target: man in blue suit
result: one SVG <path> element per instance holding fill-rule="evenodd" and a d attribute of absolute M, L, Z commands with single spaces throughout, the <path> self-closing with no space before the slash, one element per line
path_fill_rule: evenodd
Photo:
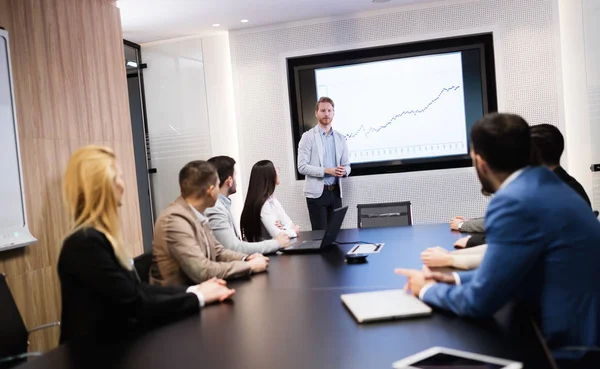
<path fill-rule="evenodd" d="M 600 224 L 585 201 L 546 167 L 528 167 L 531 144 L 530 128 L 523 118 L 510 114 L 492 114 L 484 117 L 474 125 L 471 131 L 471 156 L 483 189 L 495 195 L 489 205 L 485 219 L 488 247 L 485 256 L 478 270 L 448 274 L 399 269 L 395 272 L 408 277 L 407 289 L 430 305 L 449 310 L 461 316 L 480 317 L 491 316 L 513 297 L 534 312 L 544 338 L 556 359 L 572 357 L 583 347 L 592 348 L 600 346 Z"/>

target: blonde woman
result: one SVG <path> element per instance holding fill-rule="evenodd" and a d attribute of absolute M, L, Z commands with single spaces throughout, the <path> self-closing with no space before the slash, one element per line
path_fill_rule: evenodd
<path fill-rule="evenodd" d="M 61 248 L 58 266 L 62 295 L 61 342 L 85 335 L 116 337 L 123 333 L 149 327 L 151 323 L 166 322 L 168 318 L 197 313 L 204 304 L 227 299 L 236 291 L 227 288 L 224 281 L 215 279 L 190 287 L 159 287 L 140 283 L 133 267 L 132 259 L 123 245 L 118 208 L 121 204 L 124 188 L 123 178 L 114 153 L 110 148 L 98 146 L 86 146 L 76 151 L 71 157 L 64 177 L 63 192 L 65 202 L 68 207 L 72 227 Z"/>

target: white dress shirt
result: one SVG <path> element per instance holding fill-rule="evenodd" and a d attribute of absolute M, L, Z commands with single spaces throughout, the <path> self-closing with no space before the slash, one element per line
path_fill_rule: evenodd
<path fill-rule="evenodd" d="M 195 285 L 193 286 L 189 286 L 186 290 L 187 293 L 191 293 L 195 294 L 199 301 L 199 303 L 200 307 L 204 307 L 205 303 L 204 295 L 199 291 L 197 290 L 197 286 Z"/>
<path fill-rule="evenodd" d="M 279 233 L 283 232 L 291 238 L 297 237 L 296 233 L 293 229 L 294 224 L 283 208 L 278 200 L 272 195 L 264 204 L 261 210 L 262 234 L 262 239 L 268 239 L 275 238 Z M 281 229 L 275 225 L 278 221 L 284 229 Z"/>

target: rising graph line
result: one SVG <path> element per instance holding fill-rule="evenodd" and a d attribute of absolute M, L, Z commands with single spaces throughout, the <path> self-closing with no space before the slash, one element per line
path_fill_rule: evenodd
<path fill-rule="evenodd" d="M 361 132 L 365 131 L 365 137 L 372 133 L 376 133 L 380 131 L 388 126 L 393 122 L 403 116 L 411 114 L 416 115 L 424 112 L 433 104 L 440 99 L 443 94 L 447 92 L 455 91 L 461 87 L 459 86 L 452 86 L 447 88 L 443 88 L 440 92 L 437 97 L 430 101 L 425 107 L 421 109 L 411 110 L 404 111 L 398 114 L 393 117 L 386 123 L 378 127 L 373 127 L 365 128 L 362 124 L 354 133 L 350 133 L 345 135 L 346 139 L 352 138 L 357 136 Z"/>

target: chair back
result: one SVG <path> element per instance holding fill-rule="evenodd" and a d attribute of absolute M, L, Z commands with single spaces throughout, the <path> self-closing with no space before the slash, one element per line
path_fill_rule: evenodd
<path fill-rule="evenodd" d="M 358 228 L 371 228 L 394 227 L 412 225 L 412 216 L 411 203 L 409 200 L 404 202 L 369 204 L 361 204 L 357 205 L 358 213 Z"/>
<path fill-rule="evenodd" d="M 134 258 L 134 266 L 139 277 L 141 282 L 149 283 L 149 274 L 152 262 L 153 255 L 152 250 L 150 250 Z"/>
<path fill-rule="evenodd" d="M 4 274 L 0 273 L 0 359 L 21 354 L 27 351 L 28 332 L 24 322 L 9 288 Z"/>

